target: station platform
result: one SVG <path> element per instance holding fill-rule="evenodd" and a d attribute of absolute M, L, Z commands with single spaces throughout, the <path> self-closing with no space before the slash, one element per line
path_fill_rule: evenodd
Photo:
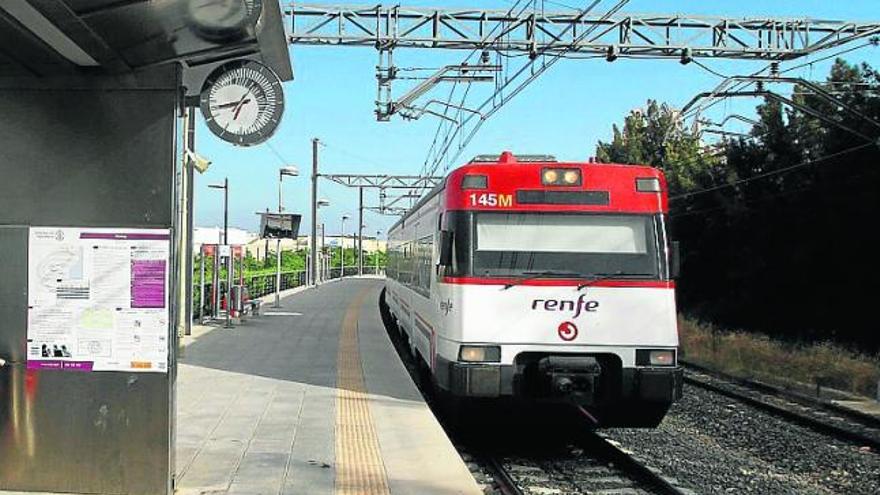
<path fill-rule="evenodd" d="M 215 328 L 186 339 L 179 356 L 176 468 L 177 494 L 477 494 L 482 492 L 410 379 L 387 336 L 377 307 L 382 281 L 364 278 L 333 282 L 286 297 L 278 309 L 264 303 L 261 316 L 249 318 L 233 329 Z"/>

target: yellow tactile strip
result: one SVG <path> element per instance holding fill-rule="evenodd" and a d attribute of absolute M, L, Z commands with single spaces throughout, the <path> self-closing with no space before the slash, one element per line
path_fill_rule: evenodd
<path fill-rule="evenodd" d="M 337 365 L 336 433 L 336 474 L 335 493 L 340 494 L 375 495 L 390 494 L 387 477 L 369 407 L 369 400 L 365 384 L 358 343 L 358 316 L 360 308 L 369 289 L 364 289 L 358 293 L 348 307 L 344 318 L 338 346 Z"/>

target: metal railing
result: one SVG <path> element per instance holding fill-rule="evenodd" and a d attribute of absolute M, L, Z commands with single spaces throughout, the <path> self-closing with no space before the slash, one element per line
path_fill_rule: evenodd
<path fill-rule="evenodd" d="M 276 293 L 276 277 L 274 273 L 243 277 L 243 284 L 247 289 L 249 298 L 254 299 Z M 197 319 L 202 319 L 207 315 L 214 314 L 213 302 L 214 300 L 213 283 L 206 283 L 204 287 L 206 296 L 204 302 L 204 307 L 199 308 L 201 300 L 200 286 L 197 282 L 193 288 L 193 303 L 194 309 L 193 314 Z M 281 285 L 280 290 L 282 291 L 306 285 L 306 278 L 307 274 L 305 270 L 281 272 Z M 385 267 L 364 266 L 363 275 L 384 275 Z M 325 271 L 323 281 L 340 278 L 340 267 L 335 267 Z M 345 266 L 343 277 L 350 277 L 359 275 L 357 266 Z M 226 282 L 221 280 L 220 285 L 221 295 L 226 293 Z"/>

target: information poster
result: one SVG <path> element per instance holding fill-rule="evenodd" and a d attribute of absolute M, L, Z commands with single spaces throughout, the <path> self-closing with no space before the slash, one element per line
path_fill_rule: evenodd
<path fill-rule="evenodd" d="M 167 229 L 126 229 L 33 227 L 29 233 L 28 298 L 28 368 L 79 371 L 167 372 L 168 360 L 170 234 Z"/>

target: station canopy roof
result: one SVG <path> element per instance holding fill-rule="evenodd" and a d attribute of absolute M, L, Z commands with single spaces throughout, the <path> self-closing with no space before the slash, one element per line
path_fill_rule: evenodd
<path fill-rule="evenodd" d="M 92 74 L 120 74 L 154 66 L 178 62 L 194 68 L 229 59 L 255 56 L 274 69 L 282 80 L 293 79 L 279 3 L 271 0 L 264 1 L 262 15 L 255 29 L 249 28 L 233 39 L 210 40 L 193 29 L 186 14 L 189 3 L 207 0 L 1 0 L 0 5 L 0 77 L 47 77 Z"/>

